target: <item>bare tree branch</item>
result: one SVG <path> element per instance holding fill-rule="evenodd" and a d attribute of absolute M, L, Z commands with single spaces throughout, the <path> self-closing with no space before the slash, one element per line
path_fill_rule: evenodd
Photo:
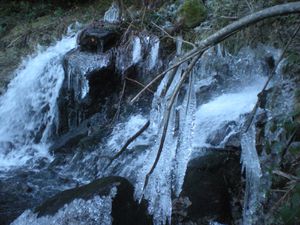
<path fill-rule="evenodd" d="M 142 87 L 143 87 L 144 89 L 145 85 L 134 79 L 128 78 L 130 77 L 125 77 L 125 79 L 137 84 Z M 154 93 L 154 91 L 149 88 L 147 88 L 148 91 L 152 93 Z"/>

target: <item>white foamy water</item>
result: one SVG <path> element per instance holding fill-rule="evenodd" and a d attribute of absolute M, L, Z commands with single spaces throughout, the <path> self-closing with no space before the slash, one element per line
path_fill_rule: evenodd
<path fill-rule="evenodd" d="M 201 105 L 198 109 L 196 113 L 196 125 L 195 132 L 197 132 L 197 139 L 194 140 L 194 147 L 200 147 L 209 146 L 206 142 L 206 140 L 211 133 L 219 128 L 225 122 L 235 121 L 239 120 L 239 116 L 251 111 L 255 105 L 257 100 L 257 95 L 261 90 L 264 84 L 265 79 L 261 77 L 261 79 L 247 87 L 247 86 L 243 88 L 243 90 L 236 92 L 225 93 L 205 104 Z"/>
<path fill-rule="evenodd" d="M 6 170 L 12 167 L 21 166 L 29 162 L 33 162 L 40 157 L 45 157 L 50 158 L 47 148 L 48 142 L 48 138 L 52 131 L 56 118 L 57 109 L 56 102 L 64 77 L 64 73 L 61 61 L 64 54 L 76 46 L 76 38 L 74 34 L 64 38 L 53 46 L 41 51 L 25 60 L 16 72 L 16 76 L 10 83 L 7 91 L 0 99 L 0 170 Z"/>

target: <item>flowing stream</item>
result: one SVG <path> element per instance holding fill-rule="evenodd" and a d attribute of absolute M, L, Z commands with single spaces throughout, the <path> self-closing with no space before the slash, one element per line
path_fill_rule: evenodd
<path fill-rule="evenodd" d="M 62 172 L 84 183 L 90 182 L 89 174 L 92 169 L 98 178 L 109 175 L 117 175 L 125 177 L 135 185 L 135 197 L 139 200 L 143 197 L 149 201 L 149 213 L 153 216 L 155 225 L 165 224 L 171 221 L 172 207 L 172 195 L 178 196 L 181 191 L 187 166 L 194 154 L 205 155 L 205 148 L 211 147 L 208 138 L 229 122 L 235 121 L 235 126 L 231 133 L 226 136 L 218 146 L 222 148 L 228 137 L 240 130 L 244 121 L 244 115 L 252 110 L 257 100 L 257 95 L 263 87 L 267 74 L 263 62 L 256 58 L 254 50 L 246 49 L 236 56 L 224 54 L 219 50 L 212 49 L 206 52 L 198 62 L 171 109 L 169 124 L 161 155 L 157 165 L 149 179 L 148 185 L 143 189 L 146 175 L 150 170 L 156 157 L 162 134 L 162 127 L 166 119 L 165 114 L 167 104 L 187 65 L 183 64 L 175 73 L 170 72 L 164 77 L 154 95 L 150 113 L 127 115 L 127 119 L 117 124 L 110 135 L 101 142 L 95 150 L 84 155 L 84 160 L 76 161 L 76 157 L 72 158 L 67 166 L 62 168 Z M 57 120 L 57 109 L 56 102 L 64 77 L 61 59 L 64 54 L 75 47 L 76 35 L 70 34 L 54 45 L 25 60 L 21 67 L 16 72 L 16 78 L 11 82 L 7 91 L 0 99 L 0 171 L 6 171 L 19 167 L 26 166 L 33 167 L 35 161 L 41 158 L 53 159 L 48 150 L 51 134 L 55 131 Z M 28 209 L 12 224 L 64 224 L 68 221 L 72 221 L 76 224 L 111 224 L 110 210 L 111 206 L 111 199 L 116 195 L 113 189 L 110 195 L 103 198 L 97 197 L 87 201 L 77 199 L 65 206 L 53 216 L 42 217 L 37 219 L 35 214 Z M 242 136 L 242 162 L 247 174 L 247 198 L 249 202 L 245 202 L 245 208 L 254 211 L 253 206 L 258 200 L 256 194 L 261 174 L 259 162 L 255 147 L 255 130 L 252 126 L 247 133 Z M 146 123 L 150 119 L 150 127 L 128 147 L 128 153 L 115 160 L 109 168 L 104 170 L 108 156 L 114 155 L 127 140 Z M 135 64 L 140 60 L 141 50 L 141 45 L 139 37 L 135 37 L 132 55 L 132 60 Z M 155 41 L 153 45 L 148 67 L 153 68 L 158 56 L 159 42 Z M 248 218 L 249 211 L 244 210 L 244 224 L 250 224 Z M 209 87 L 218 84 L 217 88 L 202 92 L 203 88 Z M 223 80 L 219 81 L 220 71 L 225 74 Z M 225 65 L 228 67 L 219 69 L 214 65 Z M 113 7 L 110 13 L 116 18 Z M 254 196 L 249 196 L 250 191 Z M 204 98 L 204 94 L 210 94 Z"/>

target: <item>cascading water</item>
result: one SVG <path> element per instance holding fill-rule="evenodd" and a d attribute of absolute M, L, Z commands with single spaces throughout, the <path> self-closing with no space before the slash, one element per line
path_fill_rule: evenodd
<path fill-rule="evenodd" d="M 143 188 L 146 175 L 150 170 L 158 152 L 168 102 L 187 65 L 183 64 L 175 71 L 169 72 L 163 79 L 154 95 L 150 113 L 129 115 L 126 119 L 115 126 L 111 134 L 102 141 L 95 150 L 83 154 L 83 160 L 76 161 L 76 155 L 61 169 L 61 173 L 74 177 L 82 183 L 90 182 L 93 176 L 102 177 L 113 175 L 117 175 L 128 178 L 135 186 L 135 197 L 140 200 L 144 197 L 149 203 L 149 212 L 153 217 L 155 225 L 170 223 L 172 214 L 172 196 L 178 196 L 181 191 L 188 163 L 195 153 L 205 155 L 205 148 L 212 146 L 207 139 L 225 124 L 233 121 L 237 124 L 233 133 L 238 131 L 242 126 L 245 114 L 251 111 L 257 100 L 257 96 L 265 81 L 266 72 L 262 61 L 256 58 L 254 52 L 248 49 L 244 50 L 238 56 L 224 55 L 218 48 L 217 53 L 213 50 L 207 51 L 197 63 L 192 72 L 189 79 L 176 99 L 171 111 L 166 137 L 160 158 L 156 167 L 151 175 L 147 187 Z M 57 119 L 56 106 L 56 100 L 64 77 L 61 59 L 65 53 L 75 47 L 75 35 L 71 35 L 26 61 L 18 71 L 17 76 L 11 83 L 7 92 L 0 100 L 0 169 L 7 169 L 12 166 L 20 166 L 25 164 L 30 160 L 34 161 L 40 157 L 50 157 L 47 148 L 49 137 Z M 80 224 L 102 224 L 107 225 L 113 223 L 110 215 L 112 200 L 116 193 L 112 190 L 107 197 L 96 197 L 88 201 L 77 199 L 62 208 L 55 215 L 37 218 L 36 214 L 30 211 L 26 211 L 12 224 L 64 224 L 68 221 Z M 252 222 L 247 215 L 251 212 L 253 205 L 259 200 L 256 194 L 258 190 L 257 182 L 261 173 L 255 149 L 255 132 L 253 126 L 242 137 L 242 159 L 247 175 L 248 189 L 254 193 L 245 204 L 244 219 L 245 224 Z M 151 123 L 149 128 L 127 147 L 127 151 L 117 159 L 106 169 L 107 158 L 115 155 L 128 139 L 145 124 L 148 119 Z M 131 59 L 133 64 L 137 64 L 142 58 L 141 38 L 134 36 L 132 40 L 133 44 Z M 148 69 L 154 68 L 158 60 L 159 40 L 155 39 L 151 44 L 150 56 L 148 60 Z M 118 19 L 116 10 L 113 6 L 105 17 L 107 21 L 113 22 Z M 82 87 L 81 98 L 85 97 L 88 93 L 87 83 L 83 83 Z M 181 49 L 180 44 L 176 52 L 180 53 Z M 222 147 L 224 140 L 217 147 Z"/>
<path fill-rule="evenodd" d="M 61 85 L 64 78 L 64 73 L 61 60 L 65 53 L 75 47 L 76 39 L 75 34 L 70 31 L 68 36 L 45 50 L 39 50 L 37 54 L 26 59 L 16 72 L 16 77 L 9 85 L 8 90 L 0 99 L 0 170 L 6 170 L 12 167 L 22 166 L 30 162 L 30 164 L 41 157 L 45 157 L 51 159 L 47 149 L 49 137 L 54 129 L 57 117 L 57 113 L 56 102 Z"/>

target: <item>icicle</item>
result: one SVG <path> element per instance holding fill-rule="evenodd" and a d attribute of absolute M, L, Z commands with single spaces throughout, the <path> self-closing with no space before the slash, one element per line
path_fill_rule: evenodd
<path fill-rule="evenodd" d="M 81 99 L 85 98 L 89 91 L 89 85 L 88 80 L 84 77 L 82 77 L 81 88 L 81 93 L 80 91 L 81 95 Z"/>
<path fill-rule="evenodd" d="M 255 139 L 256 137 L 255 126 L 251 125 L 247 132 L 242 135 L 241 143 L 242 149 L 241 157 L 242 167 L 246 174 L 246 187 L 244 200 L 243 221 L 243 225 L 247 225 L 256 224 L 256 219 L 257 219 L 256 215 L 260 207 L 261 191 L 260 181 L 262 176 L 262 173 L 256 148 L 256 144 Z"/>
<path fill-rule="evenodd" d="M 150 59 L 149 68 L 150 70 L 154 68 L 156 64 L 158 58 L 159 50 L 160 43 L 158 38 L 156 38 L 152 41 L 154 42 L 152 45 L 150 53 Z"/>
<path fill-rule="evenodd" d="M 133 46 L 132 59 L 133 63 L 138 63 L 140 61 L 141 57 L 141 47 L 142 49 L 140 38 L 138 37 L 134 37 Z"/>
<path fill-rule="evenodd" d="M 174 176 L 175 180 L 174 190 L 176 195 L 179 196 L 183 184 L 185 173 L 190 155 L 192 151 L 192 147 L 194 130 L 194 123 L 196 107 L 196 96 L 194 88 L 194 78 L 195 74 L 194 70 L 190 77 L 189 82 L 188 88 L 186 92 L 184 100 L 180 108 L 179 115 L 179 141 L 176 153 L 175 168 Z"/>

